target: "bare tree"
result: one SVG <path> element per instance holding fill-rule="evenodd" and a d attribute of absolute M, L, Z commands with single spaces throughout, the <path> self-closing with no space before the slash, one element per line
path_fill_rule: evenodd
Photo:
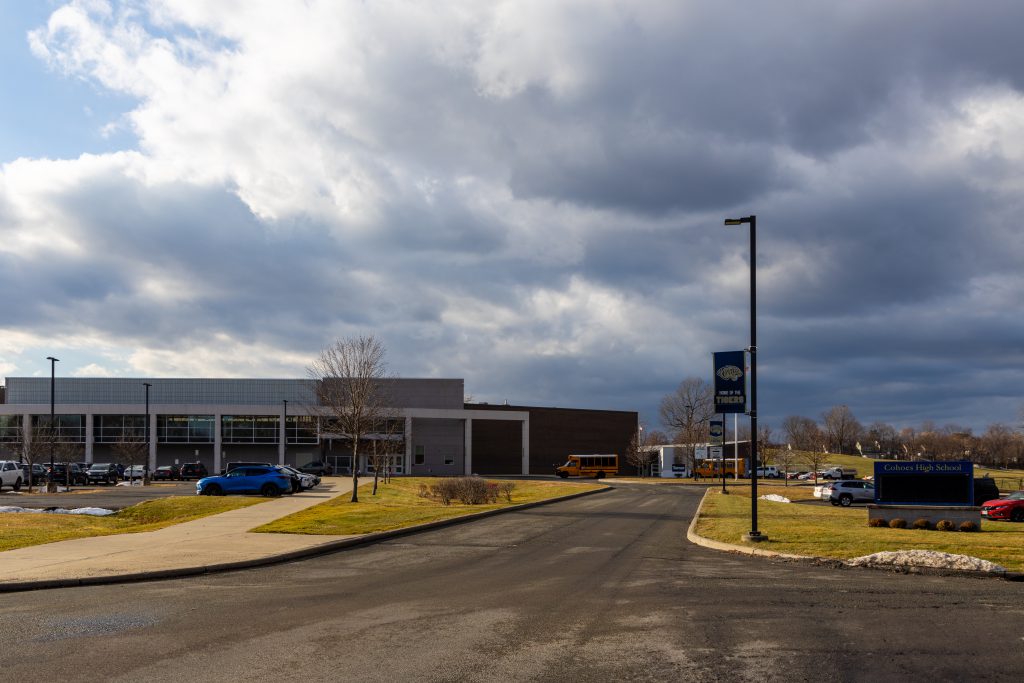
<path fill-rule="evenodd" d="M 894 455 L 899 449 L 899 439 L 898 434 L 894 427 L 884 422 L 874 422 L 868 428 L 865 437 L 869 450 L 872 446 L 876 452 L 890 456 Z"/>
<path fill-rule="evenodd" d="M 783 420 L 782 428 L 788 442 L 796 451 L 807 451 L 819 449 L 821 440 L 820 431 L 817 425 L 812 419 L 802 416 L 790 415 Z"/>
<path fill-rule="evenodd" d="M 682 381 L 674 392 L 662 398 L 659 411 L 662 424 L 676 433 L 684 443 L 690 446 L 691 467 L 695 465 L 695 450 L 697 443 L 707 441 L 708 422 L 714 414 L 713 395 L 713 386 L 700 378 L 688 377 Z"/>
<path fill-rule="evenodd" d="M 828 439 L 829 447 L 836 453 L 851 453 L 854 449 L 854 445 L 863 430 L 861 424 L 857 421 L 852 412 L 845 404 L 830 409 L 822 414 L 825 434 Z"/>
<path fill-rule="evenodd" d="M 771 426 L 765 424 L 758 427 L 758 452 L 760 461 L 759 466 L 763 467 L 773 464 L 777 449 L 773 446 L 772 439 L 773 430 Z"/>
<path fill-rule="evenodd" d="M 782 471 L 785 478 L 785 485 L 788 486 L 789 479 L 788 475 L 792 467 L 797 460 L 797 452 L 793 451 L 791 446 L 787 444 L 786 446 L 775 449 L 774 456 L 774 460 Z"/>
<path fill-rule="evenodd" d="M 121 436 L 111 447 L 115 460 L 129 469 L 143 463 L 148 454 L 148 446 L 144 437 Z M 129 474 L 129 483 L 134 484 L 134 480 Z M 146 479 L 139 480 L 144 484 Z"/>
<path fill-rule="evenodd" d="M 625 455 L 626 462 L 631 465 L 637 468 L 638 475 L 642 477 L 645 476 L 657 454 L 649 435 L 641 435 L 644 434 L 637 429 L 632 436 Z"/>
<path fill-rule="evenodd" d="M 16 454 L 21 461 L 29 465 L 28 491 L 31 493 L 36 482 L 34 480 L 33 465 L 48 461 L 50 449 L 50 444 L 53 439 L 53 431 L 45 427 L 37 427 L 26 433 L 21 424 L 19 424 L 12 435 L 9 445 L 11 451 Z"/>
<path fill-rule="evenodd" d="M 307 370 L 308 376 L 315 381 L 315 393 L 319 405 L 311 407 L 322 417 L 323 429 L 336 431 L 351 443 L 352 503 L 358 502 L 359 449 L 361 441 L 389 416 L 384 381 L 386 377 L 385 348 L 379 340 L 372 336 L 358 336 L 338 340 L 323 349 L 319 356 Z"/>
<path fill-rule="evenodd" d="M 1011 461 L 1014 443 L 1014 433 L 1010 427 L 1001 423 L 990 424 L 981 439 L 982 446 L 988 457 L 989 462 L 994 465 L 1006 466 Z"/>
<path fill-rule="evenodd" d="M 370 440 L 371 453 L 369 459 L 374 472 L 372 495 L 377 494 L 379 480 L 383 479 L 385 484 L 390 482 L 393 465 L 394 457 L 404 450 L 400 447 L 404 444 L 404 438 L 399 435 L 404 435 L 404 421 L 400 422 L 394 414 L 383 418 L 374 439 Z"/>
<path fill-rule="evenodd" d="M 814 482 L 817 483 L 818 479 L 818 474 L 825 464 L 827 459 L 828 455 L 823 449 L 811 449 L 813 450 L 800 451 L 800 458 L 808 467 L 813 473 Z"/>

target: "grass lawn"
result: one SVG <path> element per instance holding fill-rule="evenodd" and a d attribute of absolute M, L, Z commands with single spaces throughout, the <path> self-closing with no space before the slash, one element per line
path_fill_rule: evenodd
<path fill-rule="evenodd" d="M 389 484 L 380 485 L 376 496 L 370 495 L 370 488 L 361 486 L 359 490 L 359 503 L 353 504 L 346 494 L 252 530 L 258 532 L 342 535 L 364 534 L 400 528 L 509 506 L 537 501 L 605 487 L 598 484 L 520 480 L 515 481 L 511 504 L 501 495 L 498 503 L 481 505 L 464 505 L 454 501 L 448 507 L 433 499 L 419 496 L 420 484 L 428 486 L 437 482 L 436 478 L 403 478 L 394 478 Z"/>
<path fill-rule="evenodd" d="M 826 503 L 790 504 L 759 500 L 758 505 L 758 525 L 770 540 L 757 544 L 758 548 L 793 554 L 846 559 L 882 551 L 920 549 L 968 555 L 994 562 L 1014 571 L 1024 571 L 1024 524 L 982 520 L 982 532 L 972 533 L 906 529 L 872 528 L 867 526 L 867 511 L 862 505 L 849 508 L 834 507 Z M 719 541 L 738 544 L 742 535 L 750 529 L 750 492 L 736 489 L 724 496 L 717 492 L 708 493 L 696 529 L 698 534 Z M 759 494 L 777 493 L 792 500 L 811 499 L 810 487 L 759 486 Z"/>
<path fill-rule="evenodd" d="M 32 513 L 0 513 L 0 551 L 76 538 L 150 531 L 199 518 L 264 502 L 265 498 L 181 496 L 158 499 L 125 508 L 112 515 L 103 516 Z"/>

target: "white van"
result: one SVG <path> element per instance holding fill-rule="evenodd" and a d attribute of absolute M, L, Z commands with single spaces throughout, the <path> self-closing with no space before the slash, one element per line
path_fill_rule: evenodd
<path fill-rule="evenodd" d="M 757 469 L 757 477 L 760 479 L 777 479 L 783 476 L 776 466 L 765 466 Z"/>

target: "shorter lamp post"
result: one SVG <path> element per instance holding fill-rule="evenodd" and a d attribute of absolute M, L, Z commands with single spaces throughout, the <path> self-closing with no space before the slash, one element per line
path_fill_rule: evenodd
<path fill-rule="evenodd" d="M 144 428 L 146 449 L 145 456 L 146 463 L 143 470 L 144 475 L 142 481 L 144 486 L 148 477 L 148 463 L 151 451 L 150 436 L 149 398 L 149 390 L 153 384 L 144 381 L 143 385 L 145 388 L 145 421 Z"/>
<path fill-rule="evenodd" d="M 287 440 L 288 403 L 288 399 L 283 399 L 283 417 L 281 441 L 282 446 L 281 451 L 281 465 L 284 465 L 286 460 L 288 438 Z"/>
<path fill-rule="evenodd" d="M 51 363 L 50 400 L 50 413 L 49 434 L 48 439 L 49 443 L 50 469 L 49 479 L 47 489 L 49 491 L 56 488 L 56 483 L 54 480 L 54 471 L 55 467 L 54 456 L 54 450 L 56 437 L 55 416 L 55 363 L 60 361 L 54 357 L 46 357 Z M 69 468 L 66 469 L 70 475 Z"/>

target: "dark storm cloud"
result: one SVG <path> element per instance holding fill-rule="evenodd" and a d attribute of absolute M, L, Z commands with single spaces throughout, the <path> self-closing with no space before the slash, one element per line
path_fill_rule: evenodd
<path fill-rule="evenodd" d="M 257 153 L 219 169 L 226 181 L 144 183 L 123 172 L 98 173 L 46 196 L 82 250 L 29 256 L 0 250 L 0 282 L 6 293 L 5 329 L 41 333 L 96 329 L 138 345 L 174 349 L 181 338 L 215 347 L 218 333 L 298 353 L 313 353 L 333 335 L 375 331 L 387 342 L 394 370 L 406 375 L 463 376 L 477 400 L 639 410 L 648 423 L 656 422 L 658 400 L 688 374 L 710 378 L 710 351 L 747 346 L 746 229 L 724 229 L 723 217 L 758 213 L 762 415 L 768 423 L 846 403 L 862 421 L 983 423 L 1011 416 L 1020 402 L 1024 310 L 1020 300 L 1022 149 L 1019 96 L 1024 88 L 1024 6 L 1019 3 L 869 2 L 850 3 L 631 3 L 568 21 L 538 70 L 529 44 L 486 42 L 505 26 L 487 13 L 458 35 L 429 36 L 383 20 L 365 23 L 368 41 L 388 48 L 360 51 L 351 67 L 359 77 L 325 65 L 288 83 L 283 97 L 261 92 L 286 120 L 283 135 L 316 143 L 294 151 L 299 162 L 266 171 Z M 376 192 L 365 215 L 335 217 L 307 204 L 362 183 Z M 271 220 L 258 218 L 260 194 L 278 173 L 301 189 L 298 202 Z M 171 134 L 173 123 L 139 132 L 147 150 Z M 0 193 L 0 230 L 22 219 Z M 483 59 L 495 49 L 509 73 L 488 71 Z M 249 145 L 270 133 L 252 129 L 237 146 Z M 1004 106 L 979 115 L 972 104 Z M 144 283 L 172 283 L 162 294 Z M 192 38 L 211 27 L 183 28 Z M 232 34 L 234 51 L 247 44 Z M 225 38 L 210 35 L 214 51 Z"/>

